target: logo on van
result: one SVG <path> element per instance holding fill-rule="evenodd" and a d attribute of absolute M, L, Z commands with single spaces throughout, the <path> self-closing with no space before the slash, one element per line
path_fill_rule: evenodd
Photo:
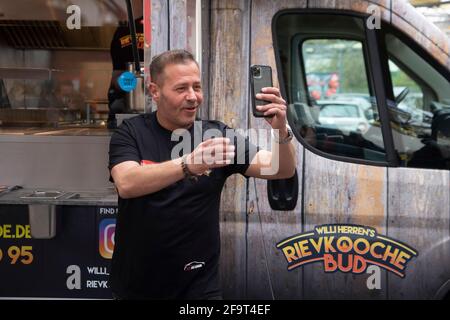
<path fill-rule="evenodd" d="M 397 240 L 378 234 L 374 228 L 365 226 L 345 224 L 329 224 L 317 226 L 311 231 L 298 234 L 283 240 L 276 245 L 283 253 L 287 261 L 289 271 L 304 265 L 316 262 L 323 262 L 324 270 L 327 273 L 340 272 L 359 274 L 364 273 L 369 265 L 375 265 L 395 274 L 401 278 L 405 278 L 406 268 L 411 259 L 418 256 L 418 252 L 409 246 Z"/>

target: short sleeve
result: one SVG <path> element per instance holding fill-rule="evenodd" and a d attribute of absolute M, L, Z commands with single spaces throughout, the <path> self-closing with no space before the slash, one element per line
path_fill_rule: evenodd
<path fill-rule="evenodd" d="M 109 152 L 109 166 L 108 164 L 109 172 L 116 165 L 123 162 L 128 161 L 135 161 L 139 163 L 141 162 L 140 152 L 137 146 L 136 140 L 129 125 L 126 119 L 123 124 L 116 129 L 112 136 L 110 141 Z M 110 181 L 113 182 L 111 175 L 110 177 Z"/>
<path fill-rule="evenodd" d="M 231 139 L 235 147 L 235 157 L 233 163 L 226 167 L 225 168 L 228 176 L 232 174 L 237 173 L 244 175 L 248 168 L 252 160 L 259 150 L 259 148 L 251 142 L 248 137 L 241 134 L 232 128 L 226 127 L 226 132 L 225 136 Z"/>

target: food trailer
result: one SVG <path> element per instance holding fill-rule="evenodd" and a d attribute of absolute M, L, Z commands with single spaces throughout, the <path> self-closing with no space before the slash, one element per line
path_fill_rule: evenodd
<path fill-rule="evenodd" d="M 269 182 L 235 175 L 228 179 L 222 194 L 221 213 L 221 281 L 225 299 L 443 299 L 449 297 L 450 285 L 450 44 L 448 38 L 403 0 L 356 1 L 300 0 L 265 1 L 144 0 L 145 67 L 153 56 L 168 49 L 185 48 L 194 53 L 201 67 L 205 99 L 199 116 L 219 120 L 234 128 L 263 130 L 268 124 L 250 114 L 249 65 L 256 64 L 272 66 L 274 82 L 288 102 L 288 121 L 295 135 L 297 170 L 293 179 Z M 82 10 L 81 28 L 76 36 L 67 29 L 67 19 L 76 12 L 48 6 L 45 1 L 18 1 L 28 6 L 27 10 L 5 5 L 0 20 L 0 63 L 2 102 L 16 93 L 20 98 L 0 106 L 0 183 L 5 186 L 0 198 L 0 298 L 112 298 L 108 286 L 109 263 L 113 252 L 117 196 L 107 171 L 108 143 L 112 131 L 105 128 L 106 94 L 111 74 L 108 43 L 118 22 L 130 20 L 125 1 L 72 1 Z M 79 108 L 43 106 L 33 99 L 33 90 L 50 87 L 53 79 L 70 84 L 84 96 Z M 147 96 L 141 113 L 155 109 Z M 17 90 L 12 90 L 14 82 L 21 84 Z M 44 46 L 37 39 L 49 42 Z"/>

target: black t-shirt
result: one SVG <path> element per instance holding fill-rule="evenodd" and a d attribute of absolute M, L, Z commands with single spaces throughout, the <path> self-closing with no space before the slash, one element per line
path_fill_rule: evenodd
<path fill-rule="evenodd" d="M 110 52 L 112 60 L 113 66 L 113 70 L 127 70 L 126 62 L 134 62 L 132 47 L 132 42 L 129 28 L 128 24 L 124 26 L 119 26 L 116 30 L 112 39 L 110 47 Z M 137 44 L 140 61 L 142 61 L 144 54 L 143 50 L 144 46 L 143 19 L 138 17 L 135 21 Z"/>
<path fill-rule="evenodd" d="M 219 214 L 220 197 L 223 186 L 227 177 L 235 173 L 244 174 L 258 149 L 241 135 L 236 134 L 237 138 L 233 139 L 236 147 L 235 163 L 222 168 L 213 169 L 210 176 L 201 175 L 196 183 L 183 179 L 155 193 L 132 199 L 123 199 L 119 197 L 119 210 L 116 227 L 115 242 L 110 282 L 114 294 L 121 298 L 178 299 L 200 299 L 220 294 L 218 271 L 218 265 L 220 253 Z M 171 160 L 172 148 L 180 142 L 171 140 L 172 133 L 161 126 L 157 121 L 155 113 L 140 115 L 124 121 L 111 137 L 109 156 L 109 169 L 123 161 L 135 161 L 144 166 Z M 194 130 L 205 132 L 208 129 L 217 129 L 225 138 L 227 129 L 234 131 L 219 121 L 198 121 L 188 130 L 192 137 L 187 145 L 191 144 L 191 151 L 201 142 L 194 138 Z M 238 159 L 242 162 L 245 156 L 245 164 L 236 164 Z"/>

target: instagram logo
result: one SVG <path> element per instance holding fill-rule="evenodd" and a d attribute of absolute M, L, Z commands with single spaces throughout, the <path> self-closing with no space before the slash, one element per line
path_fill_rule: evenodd
<path fill-rule="evenodd" d="M 102 257 L 106 259 L 111 259 L 113 254 L 114 246 L 114 239 L 115 233 L 116 219 L 104 219 L 100 221 L 99 230 L 99 252 Z"/>

